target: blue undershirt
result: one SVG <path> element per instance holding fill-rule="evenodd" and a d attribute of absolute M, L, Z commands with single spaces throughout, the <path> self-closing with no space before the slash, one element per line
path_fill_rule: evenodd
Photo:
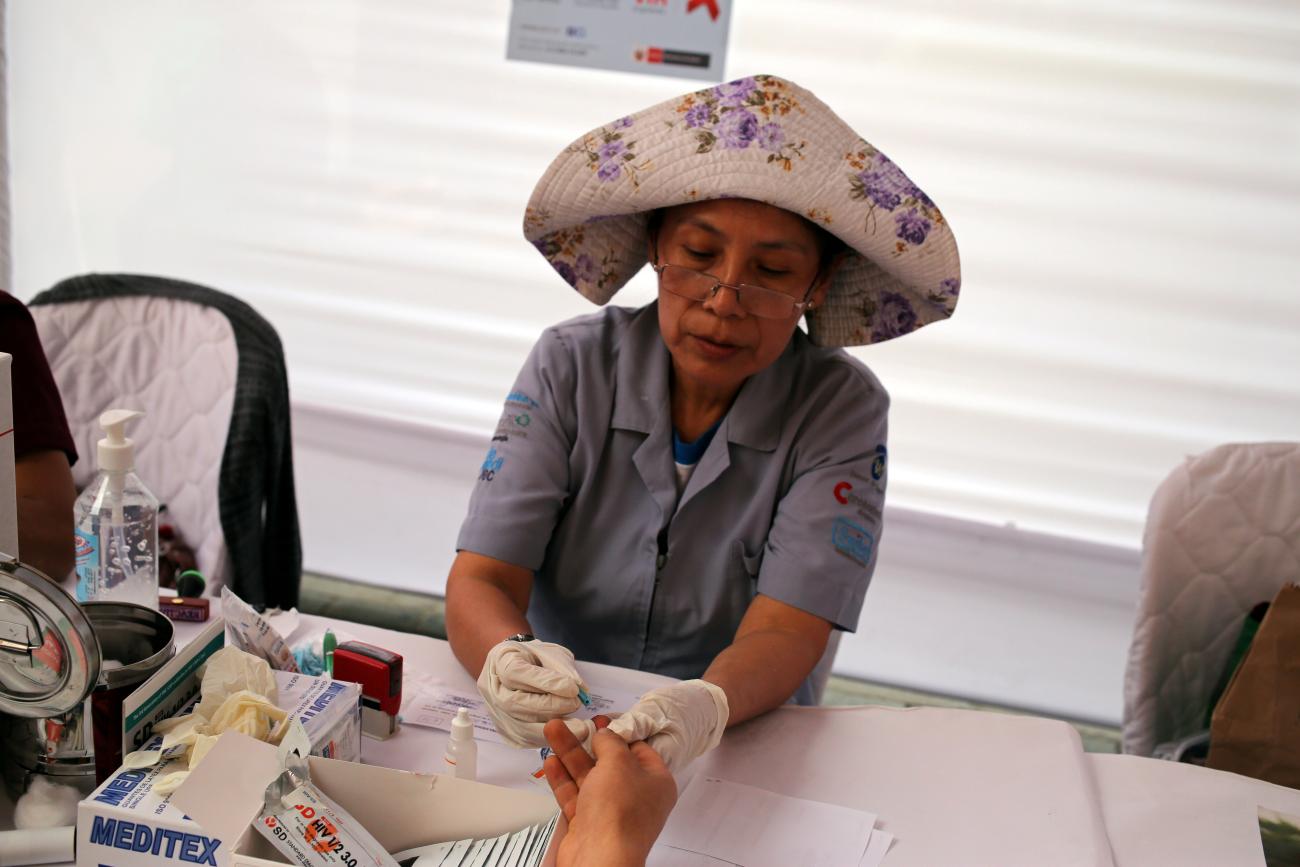
<path fill-rule="evenodd" d="M 696 465 L 702 457 L 722 422 L 721 418 L 693 442 L 684 442 L 674 427 L 672 439 L 674 462 L 676 466 L 678 481 L 678 491 L 679 495 L 684 489 Z"/>

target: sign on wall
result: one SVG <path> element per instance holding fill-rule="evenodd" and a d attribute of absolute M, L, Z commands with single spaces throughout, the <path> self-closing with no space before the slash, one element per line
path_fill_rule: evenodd
<path fill-rule="evenodd" d="M 718 81 L 723 81 L 732 0 L 513 0 L 506 58 L 522 60 Z"/>

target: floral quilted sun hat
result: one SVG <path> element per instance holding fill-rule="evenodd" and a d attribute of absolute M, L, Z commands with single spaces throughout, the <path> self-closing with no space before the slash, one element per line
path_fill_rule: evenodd
<path fill-rule="evenodd" d="M 524 234 L 565 280 L 590 301 L 604 305 L 646 262 L 646 223 L 648 211 L 717 198 L 747 198 L 777 206 L 804 217 L 840 238 L 850 249 L 831 286 L 824 305 L 807 313 L 810 339 L 822 346 L 865 345 L 904 335 L 953 314 L 960 286 L 958 251 L 951 229 L 933 201 L 884 155 L 868 143 L 809 91 L 775 76 L 758 75 L 668 100 L 586 133 L 556 157 L 534 189 L 524 218 Z"/>

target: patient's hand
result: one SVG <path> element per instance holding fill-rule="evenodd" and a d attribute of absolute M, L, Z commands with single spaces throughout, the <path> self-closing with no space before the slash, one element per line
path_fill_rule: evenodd
<path fill-rule="evenodd" d="M 658 754 L 643 741 L 628 745 L 619 736 L 603 730 L 609 719 L 597 716 L 597 730 L 592 739 L 594 760 L 561 719 L 547 723 L 544 732 L 554 753 L 545 760 L 546 777 L 567 820 L 569 828 L 558 850 L 559 867 L 643 865 L 677 798 L 676 782 Z"/>

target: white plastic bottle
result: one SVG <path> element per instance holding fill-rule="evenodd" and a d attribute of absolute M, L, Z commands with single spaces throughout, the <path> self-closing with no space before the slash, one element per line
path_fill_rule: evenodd
<path fill-rule="evenodd" d="M 112 601 L 131 602 L 158 609 L 158 501 L 134 472 L 134 441 L 124 436 L 125 423 L 144 414 L 131 410 L 110 409 L 100 416 L 100 424 L 107 435 L 98 442 L 99 474 L 77 499 L 75 510 L 76 571 L 77 575 L 76 596 L 79 601 Z"/>
<path fill-rule="evenodd" d="M 476 781 L 477 747 L 473 731 L 473 725 L 466 708 L 460 707 L 452 721 L 451 732 L 444 756 L 445 772 L 452 774 L 457 778 Z"/>

